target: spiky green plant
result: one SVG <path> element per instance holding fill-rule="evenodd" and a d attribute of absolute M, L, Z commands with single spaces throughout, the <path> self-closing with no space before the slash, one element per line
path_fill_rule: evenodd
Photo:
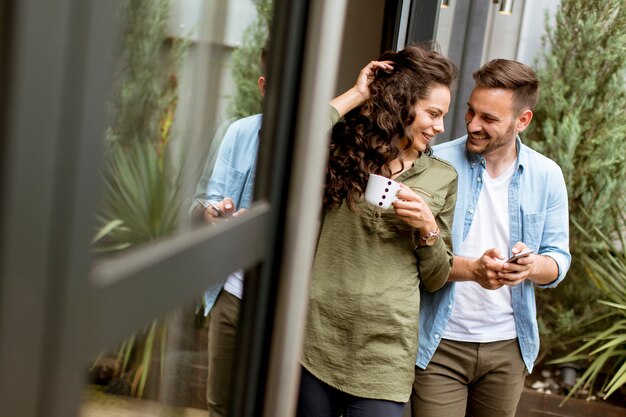
<path fill-rule="evenodd" d="M 175 164 L 169 161 L 169 147 L 159 150 L 158 144 L 142 141 L 135 141 L 125 145 L 115 144 L 110 150 L 105 173 L 102 180 L 103 188 L 103 195 L 99 217 L 103 225 L 94 239 L 95 249 L 101 251 L 120 251 L 172 233 L 176 225 L 181 196 L 181 162 Z"/>
<path fill-rule="evenodd" d="M 578 223 L 582 229 L 570 227 L 570 244 L 573 262 L 565 282 L 554 290 L 537 292 L 539 311 L 542 338 L 542 357 L 563 348 L 562 341 L 578 329 L 577 323 L 604 310 L 604 306 L 580 303 L 581 298 L 596 299 L 599 295 L 597 290 L 587 278 L 582 260 L 599 243 L 580 231 L 596 228 L 606 235 L 612 233 L 611 209 L 616 206 L 623 207 L 626 202 L 626 128 L 626 119 L 623 114 L 626 106 L 626 3 L 622 0 L 593 1 L 579 0 L 561 0 L 554 26 L 550 26 L 546 15 L 546 36 L 537 74 L 541 84 L 541 93 L 533 121 L 524 137 L 526 143 L 556 161 L 562 169 L 568 189 L 571 224 Z M 593 213 L 588 219 L 583 212 Z"/>
<path fill-rule="evenodd" d="M 606 307 L 607 312 L 600 316 L 582 323 L 583 334 L 573 342 L 580 346 L 569 354 L 551 363 L 579 362 L 586 366 L 585 371 L 567 396 L 569 397 L 582 388 L 588 389 L 591 397 L 598 377 L 604 378 L 599 392 L 605 399 L 626 384 L 626 258 L 624 233 L 619 233 L 608 236 L 604 234 L 597 228 L 588 229 L 580 228 L 581 234 L 599 243 L 591 254 L 582 254 L 582 262 L 586 274 L 602 293 L 602 299 L 597 302 Z M 623 232 L 624 220 L 623 216 L 616 224 Z"/>

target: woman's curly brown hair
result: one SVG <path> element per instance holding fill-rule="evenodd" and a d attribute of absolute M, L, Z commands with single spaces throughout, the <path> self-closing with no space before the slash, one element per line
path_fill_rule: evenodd
<path fill-rule="evenodd" d="M 393 62 L 393 70 L 388 71 L 378 70 L 370 86 L 371 97 L 360 106 L 347 113 L 342 120 L 335 125 L 331 132 L 330 157 L 324 193 L 324 207 L 331 208 L 338 207 L 345 198 L 351 210 L 356 211 L 356 202 L 364 192 L 369 174 L 373 173 L 389 177 L 393 176 L 388 164 L 400 155 L 401 151 L 411 147 L 412 141 L 409 128 L 415 118 L 415 105 L 418 101 L 427 97 L 434 85 L 450 87 L 459 72 L 453 62 L 436 52 L 414 46 L 410 46 L 398 52 L 385 52 L 377 59 L 381 61 L 388 60 Z M 408 138 L 408 144 L 401 147 L 404 138 Z"/>

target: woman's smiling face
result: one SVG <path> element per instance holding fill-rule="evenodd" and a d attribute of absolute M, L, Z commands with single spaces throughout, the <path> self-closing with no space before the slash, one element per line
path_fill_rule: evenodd
<path fill-rule="evenodd" d="M 438 134 L 444 132 L 444 123 L 443 118 L 448 111 L 451 98 L 450 91 L 448 87 L 441 85 L 436 85 L 431 88 L 429 95 L 415 104 L 415 118 L 409 128 L 411 134 L 413 138 L 412 149 L 419 152 L 425 151 L 431 139 Z"/>

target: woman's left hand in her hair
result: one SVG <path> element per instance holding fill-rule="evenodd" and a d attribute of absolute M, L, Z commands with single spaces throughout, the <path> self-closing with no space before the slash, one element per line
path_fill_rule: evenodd
<path fill-rule="evenodd" d="M 362 96 L 363 101 L 369 98 L 371 94 L 369 88 L 369 86 L 374 78 L 377 71 L 381 70 L 386 71 L 391 71 L 393 68 L 393 61 L 371 61 L 360 71 L 355 84 L 353 88 Z"/>
<path fill-rule="evenodd" d="M 377 71 L 381 70 L 388 71 L 393 69 L 393 61 L 371 61 L 360 71 L 354 86 L 339 96 L 331 100 L 329 104 L 336 109 L 340 117 L 342 117 L 351 110 L 359 106 L 371 96 L 369 87 L 374 78 Z"/>
<path fill-rule="evenodd" d="M 421 196 L 420 196 L 407 186 L 400 182 L 400 189 L 397 194 L 397 198 L 392 204 L 394 208 L 396 215 L 401 219 L 414 228 L 420 229 L 421 232 L 426 233 L 437 230 L 438 228 L 436 221 L 428 205 Z"/>

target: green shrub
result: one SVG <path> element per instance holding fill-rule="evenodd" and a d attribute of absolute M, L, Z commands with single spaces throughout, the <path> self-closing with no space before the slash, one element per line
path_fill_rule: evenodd
<path fill-rule="evenodd" d="M 577 322 L 605 309 L 582 300 L 595 300 L 601 295 L 590 279 L 582 260 L 598 246 L 598 240 L 582 232 L 596 227 L 604 236 L 614 232 L 612 210 L 623 207 L 626 200 L 626 119 L 623 114 L 626 107 L 626 6 L 623 0 L 590 1 L 584 0 L 562 0 L 556 16 L 556 26 L 547 28 L 540 68 L 537 73 L 542 89 L 533 122 L 523 138 L 527 144 L 555 160 L 562 168 L 568 189 L 571 221 L 581 225 L 580 229 L 570 227 L 570 245 L 573 258 L 572 266 L 565 282 L 553 291 L 538 291 L 538 302 L 542 341 L 542 357 L 565 347 L 561 342 L 578 329 Z M 592 213 L 590 217 L 585 217 L 584 212 Z"/>

